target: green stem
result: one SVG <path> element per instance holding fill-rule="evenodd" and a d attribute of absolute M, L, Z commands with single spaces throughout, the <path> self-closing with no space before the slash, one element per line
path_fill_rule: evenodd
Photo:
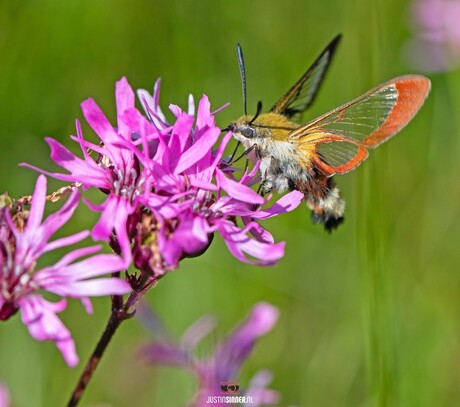
<path fill-rule="evenodd" d="M 156 284 L 156 279 L 152 277 L 140 290 L 132 292 L 124 304 L 122 296 L 112 296 L 112 310 L 106 327 L 83 371 L 67 405 L 69 407 L 74 407 L 78 405 L 104 353 L 116 331 L 123 321 L 134 316 L 135 311 L 130 311 L 140 300 L 149 289 Z"/>
<path fill-rule="evenodd" d="M 86 365 L 84 370 L 76 386 L 68 403 L 68 407 L 75 407 L 79 402 L 101 359 L 106 349 L 117 329 L 125 319 L 129 318 L 129 313 L 128 315 L 122 311 L 118 310 L 112 310 L 108 323 L 97 345 Z"/>

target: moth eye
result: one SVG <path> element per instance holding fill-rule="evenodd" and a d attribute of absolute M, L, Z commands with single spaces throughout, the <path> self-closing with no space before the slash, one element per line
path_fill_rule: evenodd
<path fill-rule="evenodd" d="M 240 132 L 244 137 L 249 138 L 253 138 L 255 135 L 255 130 L 251 127 L 248 126 L 246 127 L 241 128 Z"/>

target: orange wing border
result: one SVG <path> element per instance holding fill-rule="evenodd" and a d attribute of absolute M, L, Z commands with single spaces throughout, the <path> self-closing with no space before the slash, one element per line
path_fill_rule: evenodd
<path fill-rule="evenodd" d="M 345 173 L 351 171 L 367 158 L 368 154 L 367 148 L 375 148 L 389 139 L 406 126 L 419 110 L 426 99 L 431 88 L 431 83 L 429 79 L 420 75 L 406 75 L 392 79 L 373 88 L 359 97 L 313 120 L 290 133 L 289 138 L 291 142 L 295 143 L 311 157 L 318 169 L 329 176 L 339 173 Z M 339 124 L 346 119 L 357 120 L 357 126 L 360 118 L 367 125 L 362 128 L 371 127 L 366 121 L 373 120 L 373 117 L 366 116 L 367 110 L 359 111 L 359 107 L 367 103 L 366 107 L 387 104 L 388 113 L 382 107 L 382 114 L 375 117 L 375 128 L 370 130 L 368 135 L 363 130 L 362 139 L 354 138 L 352 130 L 341 130 Z M 340 150 L 339 143 L 336 149 L 330 149 L 329 161 L 345 160 L 339 165 L 329 165 L 327 154 L 320 154 L 317 145 L 343 142 L 354 144 L 357 148 L 356 154 L 350 158 Z M 352 110 L 356 108 L 354 112 L 347 115 L 347 111 Z M 393 98 L 395 103 L 391 106 Z M 383 94 L 383 102 L 381 98 Z"/>

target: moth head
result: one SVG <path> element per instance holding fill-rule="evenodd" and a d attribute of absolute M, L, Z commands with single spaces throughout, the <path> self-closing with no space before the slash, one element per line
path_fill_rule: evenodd
<path fill-rule="evenodd" d="M 257 134 L 254 123 L 261 113 L 262 109 L 262 104 L 260 100 L 257 105 L 257 113 L 253 116 L 244 115 L 234 122 L 228 126 L 228 130 L 231 130 L 234 134 L 234 135 L 239 141 L 243 141 L 248 139 L 252 139 L 257 136 Z"/>
<path fill-rule="evenodd" d="M 256 131 L 254 127 L 251 122 L 251 117 L 247 116 L 243 116 L 228 126 L 228 130 L 232 131 L 232 132 L 237 139 L 241 137 L 244 139 L 253 139 L 256 135 Z"/>

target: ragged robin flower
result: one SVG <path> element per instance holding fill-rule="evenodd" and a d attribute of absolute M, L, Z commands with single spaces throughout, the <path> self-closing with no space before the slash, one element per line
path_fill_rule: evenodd
<path fill-rule="evenodd" d="M 173 125 L 168 123 L 159 106 L 159 80 L 156 84 L 152 96 L 145 91 L 138 91 L 146 115 L 141 114 L 134 106 L 134 93 L 124 77 L 116 84 L 117 126 L 113 127 L 92 98 L 82 104 L 83 114 L 100 139 L 99 145 L 85 140 L 77 121 L 77 137 L 72 137 L 83 151 L 83 158 L 79 158 L 58 142 L 50 138 L 46 139 L 51 148 L 51 158 L 69 173 L 64 174 L 40 171 L 64 181 L 80 183 L 84 189 L 96 188 L 108 195 L 105 202 L 99 206 L 88 203 L 91 209 L 101 212 L 101 217 L 93 231 L 93 238 L 108 240 L 122 253 L 127 265 L 132 260 L 141 273 L 154 280 L 177 267 L 181 258 L 198 256 L 208 248 L 216 232 L 222 237 L 233 255 L 242 261 L 263 265 L 273 264 L 284 255 L 284 243 L 275 243 L 271 234 L 260 226 L 259 220 L 290 211 L 301 203 L 302 194 L 294 190 L 266 208 L 268 200 L 259 195 L 250 187 L 257 182 L 257 167 L 237 178 L 238 170 L 231 167 L 223 153 L 232 133 L 225 134 L 219 143 L 221 131 L 217 126 L 207 96 L 202 97 L 194 118 L 195 106 L 191 97 L 187 113 L 174 104 L 169 107 L 175 118 Z"/>
<path fill-rule="evenodd" d="M 460 2 L 457 0 L 412 0 L 410 7 L 410 21 L 413 35 L 407 43 L 404 49 L 404 54 L 411 64 L 418 69 L 427 72 L 442 72 L 451 70 L 457 68 L 460 64 L 460 27 L 459 23 L 460 15 Z"/>
<path fill-rule="evenodd" d="M 194 402 L 189 406 L 194 407 L 206 406 L 210 397 L 213 401 L 223 394 L 232 395 L 233 390 L 228 393 L 222 393 L 222 386 L 233 383 L 238 383 L 239 372 L 243 364 L 250 355 L 258 339 L 272 330 L 279 317 L 279 310 L 271 304 L 265 302 L 261 302 L 254 305 L 248 317 L 238 326 L 225 337 L 217 343 L 213 354 L 206 358 L 200 358 L 195 355 L 195 348 L 215 327 L 215 321 L 208 316 L 200 319 L 196 322 L 186 331 L 178 342 L 168 339 L 170 336 L 156 316 L 150 309 L 143 308 L 140 314 L 142 320 L 147 324 L 156 327 L 156 334 L 162 333 L 163 338 L 143 347 L 140 352 L 141 357 L 151 363 L 178 367 L 190 372 L 197 378 L 198 388 Z M 247 397 L 251 396 L 252 405 L 258 406 L 276 404 L 280 395 L 275 391 L 266 387 L 271 383 L 272 374 L 266 370 L 261 370 L 253 377 L 248 386 L 237 389 L 238 393 Z"/>
<path fill-rule="evenodd" d="M 88 231 L 79 232 L 73 235 L 50 241 L 51 237 L 67 222 L 74 212 L 79 202 L 79 192 L 75 189 L 66 202 L 60 209 L 43 220 L 46 198 L 46 178 L 40 174 L 33 194 L 29 211 L 10 200 L 0 205 L 0 321 L 7 320 L 20 310 L 23 323 L 28 327 L 30 334 L 37 340 L 53 340 L 69 366 L 75 366 L 78 361 L 72 336 L 56 314 L 66 309 L 66 297 L 81 299 L 87 311 L 91 313 L 91 303 L 87 297 L 127 293 L 130 289 L 129 283 L 117 278 L 95 278 L 123 269 L 123 260 L 119 256 L 112 254 L 97 254 L 102 249 L 99 245 L 76 249 L 66 254 L 56 263 L 52 265 L 37 267 L 37 263 L 43 254 L 80 242 L 89 235 Z M 45 291 L 61 297 L 59 301 L 53 302 L 45 298 Z"/>

